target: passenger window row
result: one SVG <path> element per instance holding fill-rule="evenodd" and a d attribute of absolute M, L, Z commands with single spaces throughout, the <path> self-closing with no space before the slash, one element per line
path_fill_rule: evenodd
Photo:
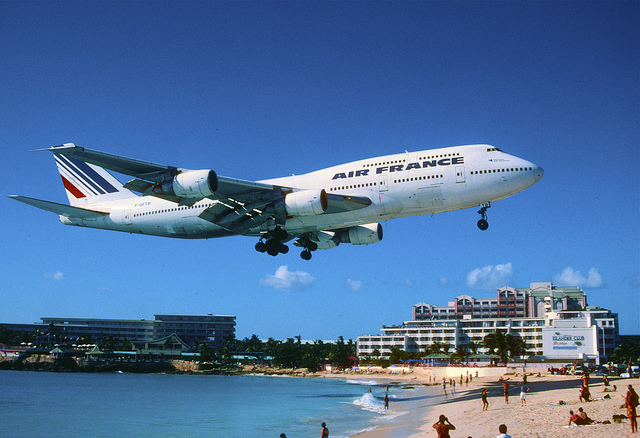
<path fill-rule="evenodd" d="M 134 217 L 138 217 L 150 215 L 170 212 L 174 211 L 178 211 L 197 208 L 208 208 L 214 205 L 214 203 L 211 203 L 203 205 L 202 204 L 195 206 L 197 205 L 186 206 L 167 209 L 158 210 L 147 212 L 137 213 L 132 216 Z"/>
<path fill-rule="evenodd" d="M 494 169 L 475 171 L 471 171 L 471 175 L 478 174 L 496 173 L 507 172 L 527 171 L 531 171 L 533 169 L 530 167 L 527 167 L 523 168 L 512 168 L 498 169 Z"/>

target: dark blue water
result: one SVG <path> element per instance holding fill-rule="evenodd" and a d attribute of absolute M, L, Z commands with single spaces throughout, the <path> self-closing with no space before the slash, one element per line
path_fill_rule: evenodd
<path fill-rule="evenodd" d="M 333 437 L 346 437 L 381 424 L 408 420 L 405 415 L 413 403 L 428 406 L 432 388 L 404 389 L 394 387 L 391 391 L 391 410 L 383 410 L 384 387 L 374 382 L 353 382 L 334 379 L 255 376 L 217 376 L 103 373 L 63 373 L 12 371 L 0 371 L 0 412 L 2 420 L 0 436 L 19 437 L 220 437 L 228 438 L 277 437 L 284 432 L 290 438 L 319 436 L 321 423 L 326 422 Z"/>

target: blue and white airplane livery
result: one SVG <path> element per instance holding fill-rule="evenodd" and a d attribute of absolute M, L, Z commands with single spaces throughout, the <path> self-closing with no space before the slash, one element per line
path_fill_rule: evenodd
<path fill-rule="evenodd" d="M 357 161 L 299 175 L 254 182 L 219 176 L 212 170 L 192 170 L 150 163 L 87 149 L 70 144 L 44 149 L 53 152 L 70 204 L 66 205 L 15 195 L 8 197 L 57 214 L 63 224 L 175 238 L 213 238 L 236 235 L 259 237 L 255 250 L 275 256 L 290 249 L 285 243 L 294 240 L 293 244 L 303 249 L 300 257 L 309 261 L 312 251 L 332 248 L 344 243 L 367 245 L 381 241 L 383 235 L 381 223 L 395 218 L 438 213 L 480 206 L 478 226 L 482 231 L 488 228 L 486 212 L 492 203 L 520 192 L 541 179 L 544 173 L 541 167 L 488 145 L 470 145 L 396 154 Z M 135 177 L 123 186 L 108 170 Z"/>

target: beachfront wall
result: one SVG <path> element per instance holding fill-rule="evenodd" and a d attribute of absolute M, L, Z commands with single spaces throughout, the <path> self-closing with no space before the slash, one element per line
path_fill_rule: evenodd
<path fill-rule="evenodd" d="M 427 347 L 436 343 L 449 345 L 451 353 L 459 347 L 467 347 L 471 343 L 480 348 L 486 336 L 501 330 L 525 341 L 527 348 L 526 357 L 548 358 L 552 360 L 581 361 L 605 363 L 619 342 L 618 315 L 606 309 L 586 306 L 586 295 L 579 288 L 571 287 L 557 288 L 548 283 L 531 283 L 531 287 L 525 290 L 506 287 L 498 289 L 498 298 L 494 300 L 478 300 L 465 295 L 457 297 L 447 310 L 423 303 L 412 307 L 414 318 L 420 315 L 420 319 L 408 321 L 396 326 L 382 326 L 382 335 L 366 335 L 357 338 L 356 346 L 358 357 L 388 358 L 393 347 L 411 353 L 426 353 Z M 510 317 L 480 317 L 484 314 L 508 314 Z M 570 346 L 566 341 L 570 335 L 573 342 Z M 478 352 L 487 353 L 487 349 L 479 348 Z M 422 319 L 427 315 L 431 316 L 429 320 Z M 503 313 L 500 306 L 506 306 Z"/>

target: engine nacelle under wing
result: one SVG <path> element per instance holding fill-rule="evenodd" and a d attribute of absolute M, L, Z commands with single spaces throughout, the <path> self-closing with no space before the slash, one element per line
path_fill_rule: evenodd
<path fill-rule="evenodd" d="M 153 188 L 153 193 L 159 195 L 177 196 L 181 198 L 200 199 L 213 195 L 216 191 L 218 187 L 218 179 L 216 173 L 212 170 L 195 170 L 183 172 L 177 175 L 170 180 L 164 182 L 160 185 Z"/>
<path fill-rule="evenodd" d="M 310 216 L 324 213 L 327 210 L 328 202 L 326 190 L 322 189 L 320 190 L 306 190 L 290 193 L 285 196 L 284 202 L 287 214 L 291 216 Z"/>
<path fill-rule="evenodd" d="M 368 224 L 352 227 L 346 230 L 340 234 L 340 242 L 349 243 L 356 245 L 367 245 L 379 242 L 383 239 L 383 230 L 381 224 L 377 223 L 371 223 L 373 224 Z"/>

